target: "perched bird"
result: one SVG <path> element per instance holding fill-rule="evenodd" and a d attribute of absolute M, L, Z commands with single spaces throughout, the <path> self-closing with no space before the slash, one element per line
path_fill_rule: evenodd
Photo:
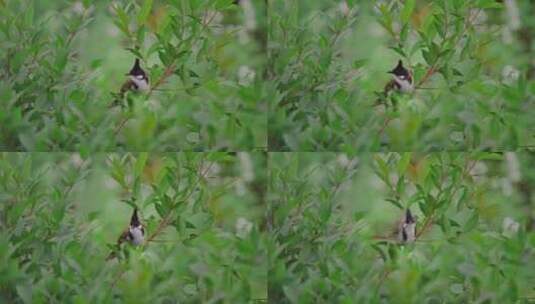
<path fill-rule="evenodd" d="M 144 240 L 145 231 L 143 226 L 140 221 L 138 216 L 138 212 L 137 208 L 135 208 L 131 218 L 130 225 L 121 235 L 118 240 L 118 245 L 126 241 L 136 246 L 142 244 Z"/>
<path fill-rule="evenodd" d="M 120 236 L 118 240 L 116 245 L 110 245 L 112 252 L 108 255 L 107 260 L 113 259 L 113 258 L 117 257 L 118 252 L 120 252 L 121 248 L 121 244 L 125 243 L 125 242 L 134 246 L 138 246 L 144 243 L 145 235 L 145 231 L 143 226 L 139 219 L 137 207 L 132 214 L 129 226 Z"/>
<path fill-rule="evenodd" d="M 140 60 L 136 57 L 134 65 L 130 71 L 125 75 L 130 77 L 121 87 L 121 94 L 123 94 L 127 91 L 145 91 L 149 90 L 149 79 L 146 73 L 140 66 Z"/>
<path fill-rule="evenodd" d="M 416 239 L 416 220 L 417 220 L 416 216 L 413 216 L 409 208 L 407 208 L 403 218 L 399 223 L 398 232 L 398 241 L 401 243 L 413 243 Z"/>
<path fill-rule="evenodd" d="M 399 60 L 397 66 L 392 70 L 387 73 L 393 74 L 393 78 L 385 87 L 385 92 L 387 95 L 389 91 L 395 90 L 403 92 L 403 93 L 410 92 L 414 89 L 413 83 L 413 79 L 411 71 L 403 66 L 402 60 Z"/>
<path fill-rule="evenodd" d="M 125 75 L 129 77 L 126 82 L 122 85 L 119 93 L 112 93 L 115 99 L 113 101 L 109 106 L 112 107 L 119 105 L 125 96 L 126 92 L 130 91 L 135 92 L 148 91 L 150 88 L 149 79 L 146 73 L 140 66 L 140 60 L 136 57 L 134 65 L 130 71 Z"/>
<path fill-rule="evenodd" d="M 381 105 L 388 106 L 391 102 L 395 109 L 397 106 L 397 100 L 396 96 L 391 96 L 391 92 L 397 92 L 406 93 L 410 92 L 414 89 L 413 80 L 412 74 L 410 70 L 404 67 L 402 60 L 399 60 L 397 66 L 392 70 L 387 73 L 392 74 L 392 79 L 388 82 L 384 88 L 383 92 L 376 92 L 378 98 L 376 101 L 376 105 Z"/>

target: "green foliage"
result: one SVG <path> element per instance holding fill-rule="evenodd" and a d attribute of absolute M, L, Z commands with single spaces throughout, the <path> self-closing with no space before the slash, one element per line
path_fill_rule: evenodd
<path fill-rule="evenodd" d="M 176 301 L 190 303 L 208 302 L 238 303 L 267 298 L 265 240 L 258 223 L 263 215 L 263 188 L 256 185 L 264 180 L 265 157 L 261 154 L 243 153 L 232 155 L 222 153 L 208 154 L 99 154 L 82 159 L 78 154 L 49 153 L 45 154 L 0 154 L 0 303 L 108 303 L 115 302 L 140 303 Z M 146 228 L 146 243 L 140 247 L 125 247 L 125 258 L 106 260 L 122 229 L 128 227 L 132 206 L 137 206 Z"/>
<path fill-rule="evenodd" d="M 467 303 L 471 302 L 512 303 L 535 298 L 531 270 L 535 265 L 535 232 L 532 195 L 533 175 L 528 167 L 534 163 L 535 155 L 529 154 L 448 153 L 418 154 L 362 154 L 358 157 L 327 153 L 280 153 L 270 155 L 269 203 L 272 225 L 269 250 L 269 296 L 274 303 L 373 303 L 384 302 L 407 303 Z M 416 243 L 400 245 L 393 231 L 405 208 L 410 208 L 417 217 Z"/>
<path fill-rule="evenodd" d="M 59 151 L 131 150 L 156 151 L 199 150 L 252 150 L 266 147 L 266 122 L 263 103 L 265 90 L 260 78 L 265 60 L 262 36 L 265 7 L 261 2 L 254 1 L 253 7 L 243 8 L 228 1 L 72 1 L 7 0 L 0 2 L 0 64 L 2 71 L 0 75 L 0 150 Z M 142 66 L 150 75 L 151 91 L 140 94 L 127 94 L 122 107 L 109 109 L 136 57 L 142 59 Z"/>
<path fill-rule="evenodd" d="M 271 90 L 268 137 L 270 150 L 299 151 L 400 151 L 513 149 L 532 145 L 535 127 L 530 115 L 535 109 L 535 75 L 532 63 L 534 28 L 532 18 L 535 7 L 531 1 L 519 0 L 508 6 L 495 1 L 468 0 L 410 1 L 314 1 L 275 1 L 270 1 L 269 28 L 269 79 Z M 398 107 L 384 109 L 376 106 L 377 94 L 382 91 L 390 76 L 386 72 L 392 69 L 400 58 L 413 70 L 416 90 L 412 93 L 399 96 Z"/>

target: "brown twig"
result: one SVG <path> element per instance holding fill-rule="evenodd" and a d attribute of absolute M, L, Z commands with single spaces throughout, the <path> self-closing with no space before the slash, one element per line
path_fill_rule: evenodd
<path fill-rule="evenodd" d="M 467 19 L 466 17 L 466 21 L 462 32 L 455 40 L 454 46 L 455 45 L 456 46 L 459 41 L 461 37 L 463 37 L 466 32 L 471 25 L 473 25 L 472 23 L 477 17 L 481 11 L 481 9 L 478 9 L 476 13 L 472 16 L 470 16 L 470 9 L 469 9 L 468 13 L 469 15 Z M 439 59 L 440 58 L 436 58 L 434 62 L 428 69 L 426 73 L 418 83 L 415 88 L 419 89 L 421 85 L 425 83 L 437 70 L 437 66 Z"/>
<path fill-rule="evenodd" d="M 431 215 L 427 217 L 423 225 L 422 229 L 419 230 L 416 234 L 416 239 L 417 239 L 430 229 L 430 228 L 433 223 L 435 217 L 434 210 Z M 470 174 L 470 173 L 474 167 L 476 165 L 477 161 L 473 161 L 470 165 L 470 160 L 467 160 L 463 168 L 463 173 L 462 171 L 461 175 L 463 178 L 466 174 Z M 460 187 L 456 187 L 452 193 L 451 195 L 452 199 L 456 194 L 459 188 Z"/>
<path fill-rule="evenodd" d="M 381 128 L 378 133 L 379 137 L 382 136 L 386 128 L 392 120 L 391 116 L 390 118 L 389 116 L 385 121 L 382 127 Z"/>
<path fill-rule="evenodd" d="M 379 279 L 379 281 L 378 290 L 382 286 L 384 282 L 392 272 L 392 269 L 385 269 L 383 273 Z"/>
<path fill-rule="evenodd" d="M 154 233 L 153 233 L 149 236 L 145 242 L 146 245 L 150 242 L 154 241 L 155 237 L 161 233 L 168 225 L 172 215 L 174 215 L 173 210 L 177 205 L 179 203 L 175 203 L 172 207 L 171 210 L 160 222 Z M 198 179 L 197 179 L 196 183 L 200 182 L 203 178 L 205 178 L 207 173 L 211 168 L 213 165 L 213 161 L 205 170 L 198 175 Z M 180 201 L 185 201 L 189 199 L 194 192 L 194 190 L 196 185 L 194 186 L 193 186 L 184 199 Z M 200 168 L 198 168 L 198 171 L 200 171 Z"/>
<path fill-rule="evenodd" d="M 128 116 L 124 118 L 119 124 L 116 128 L 114 132 L 115 137 L 124 126 L 126 123 L 126 122 L 132 117 Z"/>
<path fill-rule="evenodd" d="M 152 85 L 147 95 L 147 97 L 151 96 L 152 92 L 158 88 L 158 87 L 164 83 L 166 79 L 172 75 L 175 69 L 176 65 L 173 61 L 165 70 L 161 77 Z"/>

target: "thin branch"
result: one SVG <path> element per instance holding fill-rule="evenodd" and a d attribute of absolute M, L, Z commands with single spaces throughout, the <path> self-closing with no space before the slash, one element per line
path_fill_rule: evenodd
<path fill-rule="evenodd" d="M 126 123 L 131 117 L 130 115 L 129 115 L 125 117 L 119 124 L 114 131 L 114 132 L 115 137 L 124 126 Z"/>
<path fill-rule="evenodd" d="M 151 87 L 147 95 L 147 98 L 151 96 L 154 90 L 156 90 L 159 86 L 163 84 L 167 78 L 171 76 L 174 72 L 176 65 L 174 61 L 173 59 L 173 61 L 165 70 L 163 74 Z"/>
<path fill-rule="evenodd" d="M 433 210 L 432 214 L 426 218 L 426 220 L 423 225 L 422 229 L 419 230 L 416 234 L 416 239 L 417 239 L 430 229 L 433 223 L 435 216 L 435 210 Z M 477 161 L 473 161 L 470 165 L 470 160 L 466 160 L 465 164 L 463 168 L 463 173 L 462 171 L 461 175 L 463 178 L 466 174 L 470 174 L 470 173 L 474 167 L 476 165 Z M 456 187 L 450 196 L 451 198 L 455 197 L 455 196 L 457 192 L 460 187 Z"/>
<path fill-rule="evenodd" d="M 392 120 L 391 116 L 390 118 L 389 116 L 385 121 L 383 125 L 379 131 L 378 134 L 380 138 L 383 134 L 386 128 Z"/>
<path fill-rule="evenodd" d="M 154 233 L 153 233 L 149 236 L 145 242 L 145 244 L 149 244 L 148 243 L 153 241 L 157 235 L 159 235 L 168 225 L 171 219 L 171 216 L 174 215 L 174 208 L 176 208 L 178 203 L 175 203 L 169 212 L 160 222 Z M 187 201 L 195 191 L 197 185 L 201 180 L 205 178 L 207 173 L 211 168 L 213 165 L 213 161 L 198 177 L 196 184 L 191 187 L 190 190 L 186 196 L 186 197 L 181 200 L 182 201 Z M 200 171 L 200 168 L 198 168 L 198 171 Z"/>
<path fill-rule="evenodd" d="M 478 9 L 475 14 L 472 15 L 474 16 L 470 16 L 470 9 L 468 9 L 468 15 L 469 15 L 466 19 L 466 21 L 462 32 L 455 40 L 454 47 L 458 44 L 460 40 L 465 34 L 468 31 L 469 27 L 473 25 L 472 23 L 477 17 L 481 11 L 481 9 Z M 425 74 L 415 87 L 417 89 L 427 81 L 428 81 L 431 76 L 437 71 L 437 65 L 439 61 L 439 58 L 436 58 L 432 65 L 429 67 Z"/>

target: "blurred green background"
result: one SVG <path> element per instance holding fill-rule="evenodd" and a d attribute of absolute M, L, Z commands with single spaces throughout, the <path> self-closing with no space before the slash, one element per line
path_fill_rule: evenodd
<path fill-rule="evenodd" d="M 4 110 L 0 113 L 0 149 L 8 151 L 22 150 L 37 151 L 114 151 L 241 150 L 266 149 L 266 106 L 261 78 L 265 65 L 266 8 L 263 1 L 242 0 L 238 5 L 234 1 L 196 0 L 173 1 L 153 0 L 129 1 L 66 1 L 9 0 L 0 2 L 0 55 L 0 104 Z M 118 93 L 137 56 L 142 59 L 142 66 L 148 73 L 154 90 L 147 94 L 129 94 L 120 103 L 123 107 L 108 108 L 114 99 L 111 93 Z"/>
<path fill-rule="evenodd" d="M 84 158 L 77 154 L 55 153 L 0 153 L 0 303 L 172 303 L 244 303 L 267 298 L 267 266 L 264 228 L 266 159 L 262 153 L 248 153 L 228 154 L 224 153 L 114 154 L 98 154 Z M 139 208 L 142 221 L 146 228 L 146 240 L 152 240 L 141 247 L 126 246 L 126 258 L 106 260 L 111 251 L 109 246 L 115 244 L 119 236 L 129 223 L 134 204 Z"/>
<path fill-rule="evenodd" d="M 269 7 L 268 74 L 271 96 L 268 128 L 269 146 L 272 151 L 422 151 L 501 150 L 532 146 L 535 128 L 531 114 L 535 108 L 535 65 L 533 61 L 535 29 L 535 4 L 528 0 L 496 1 L 419 0 L 399 1 L 292 1 L 272 0 Z M 417 89 L 414 93 L 398 97 L 398 110 L 384 109 L 376 105 L 378 96 L 392 76 L 386 72 L 393 69 L 401 58 L 413 71 Z M 432 66 L 434 73 L 426 77 Z"/>
<path fill-rule="evenodd" d="M 531 153 L 490 154 L 486 153 L 384 153 L 351 155 L 330 153 L 273 153 L 269 155 L 270 171 L 268 199 L 270 208 L 269 287 L 270 302 L 277 303 L 527 303 L 535 299 L 535 277 L 531 271 L 535 266 L 535 219 L 533 194 L 535 155 Z M 417 241 L 411 244 L 399 245 L 395 230 L 404 213 L 404 208 L 410 208 L 417 217 Z"/>

